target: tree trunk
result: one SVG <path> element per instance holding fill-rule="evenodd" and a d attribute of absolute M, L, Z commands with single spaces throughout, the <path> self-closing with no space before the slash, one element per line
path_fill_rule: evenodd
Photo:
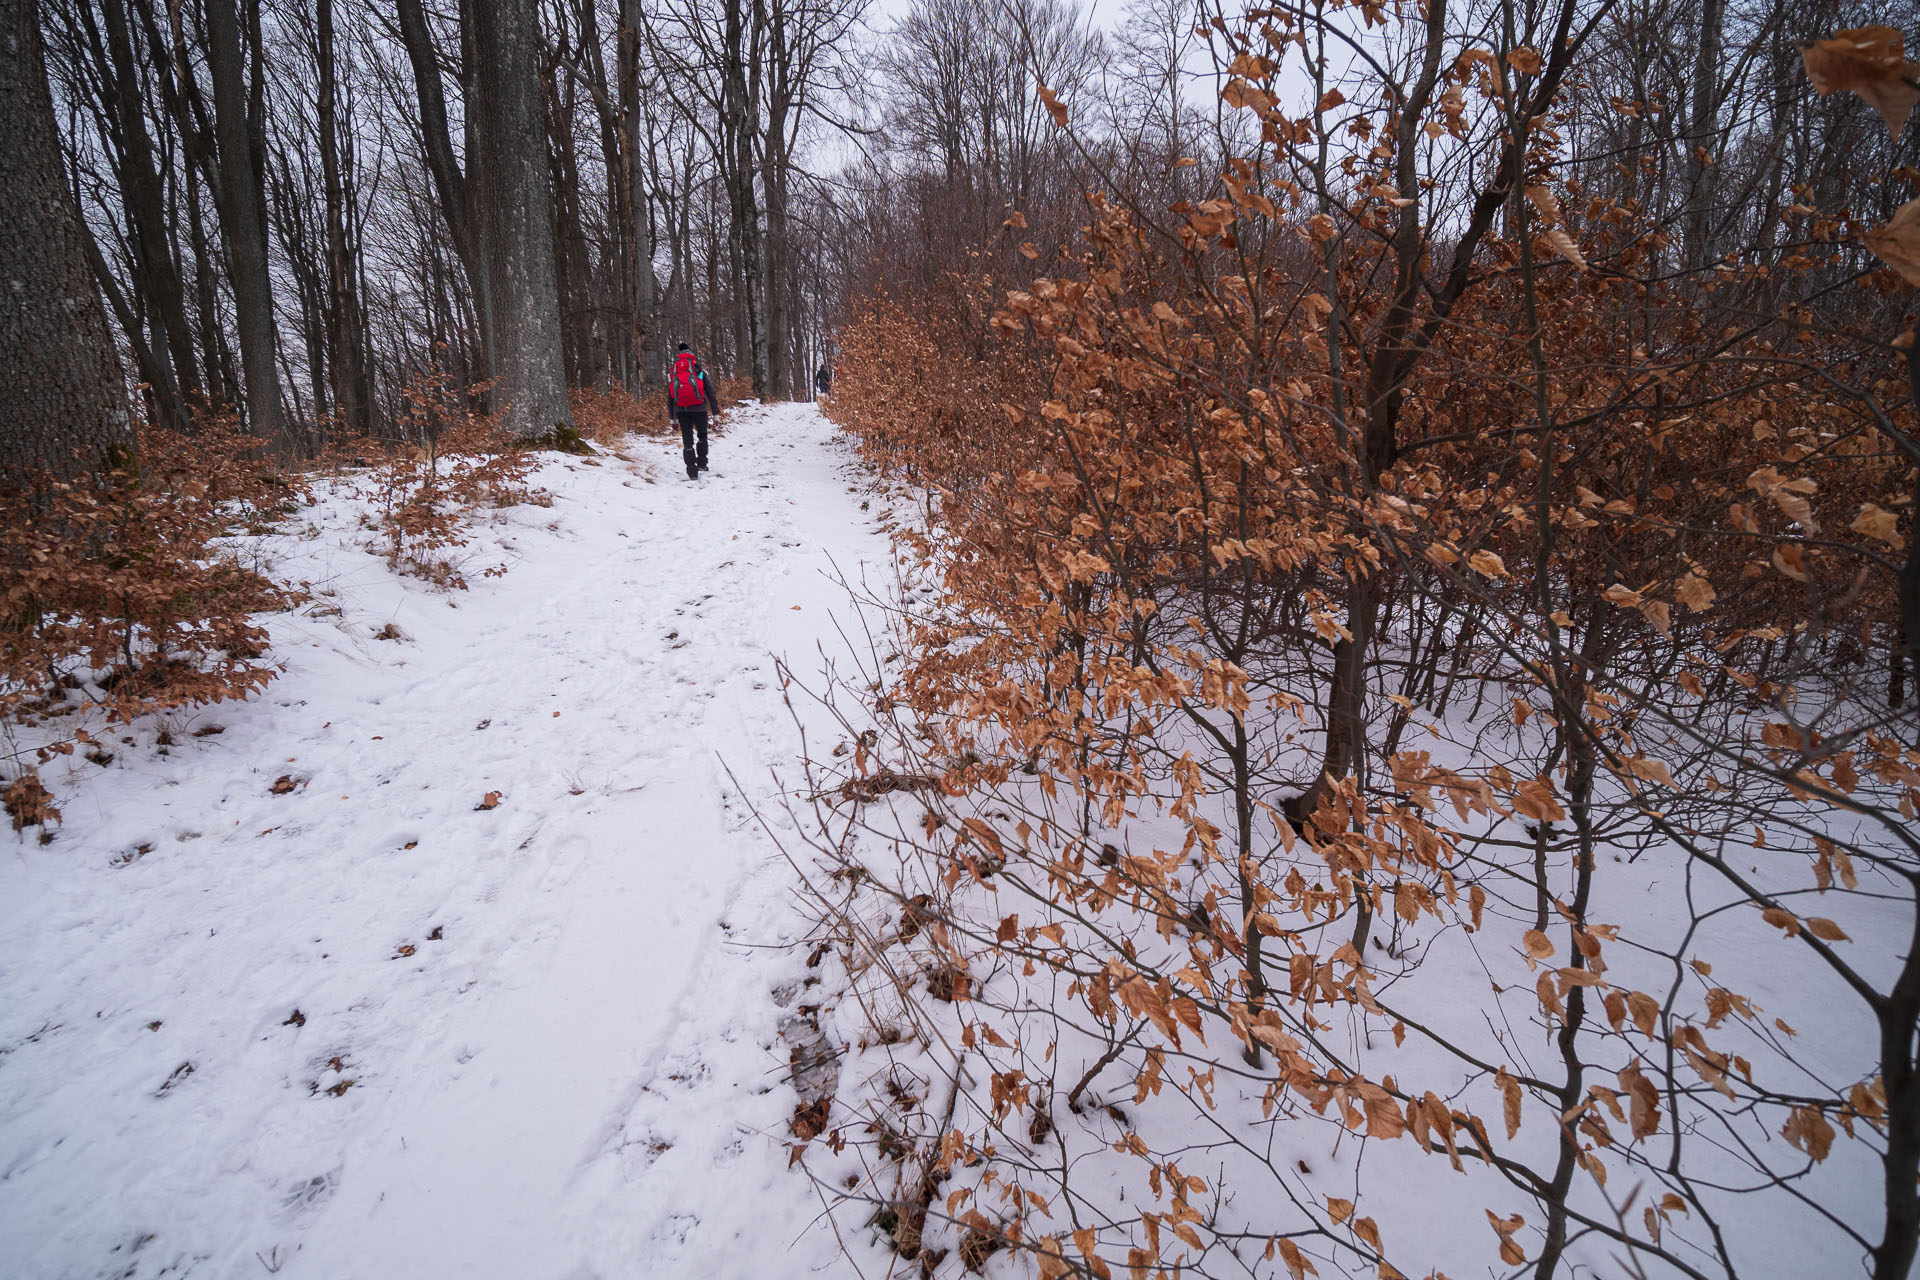
<path fill-rule="evenodd" d="M 754 137 L 757 124 L 755 106 L 757 85 L 748 85 L 749 61 L 756 45 L 740 0 L 727 0 L 724 34 L 722 99 L 722 169 L 730 206 L 730 235 L 735 296 L 736 361 L 747 361 L 756 396 L 767 397 L 767 338 L 756 295 L 764 279 L 755 191 Z"/>
<path fill-rule="evenodd" d="M 764 137 L 762 182 L 766 211 L 764 280 L 767 386 L 764 395 L 785 400 L 793 395 L 793 380 L 789 363 L 791 352 L 791 304 L 788 292 L 788 122 L 793 106 L 793 88 L 786 6 L 783 0 L 756 0 L 757 15 L 765 28 L 767 117 Z"/>
<path fill-rule="evenodd" d="M 425 156 L 443 216 L 473 298 L 473 310 L 479 327 L 480 357 L 476 380 L 484 380 L 491 365 L 492 341 L 489 281 L 483 233 L 470 191 L 470 183 L 455 158 L 450 139 L 444 85 L 420 0 L 398 0 L 399 25 L 413 73 Z"/>
<path fill-rule="evenodd" d="M 202 215 L 199 169 L 189 164 L 185 170 L 189 241 L 194 257 L 194 291 L 197 325 L 209 404 L 218 407 L 230 406 L 238 399 L 232 359 L 219 318 L 211 250 Z"/>
<path fill-rule="evenodd" d="M 122 153 L 116 157 L 115 169 L 131 229 L 139 285 L 159 323 L 158 341 L 153 344 L 153 366 L 167 380 L 153 391 L 170 426 L 185 427 L 187 406 L 204 400 L 178 265 L 168 234 L 169 225 L 160 179 L 155 170 L 152 140 L 148 134 L 124 0 L 104 0 L 102 11 L 113 84 L 114 108 L 122 139 Z"/>
<path fill-rule="evenodd" d="M 205 0 L 207 59 L 213 86 L 215 129 L 219 167 L 220 217 L 236 311 L 246 411 L 250 429 L 284 456 L 294 451 L 282 406 L 277 360 L 277 339 L 259 175 L 255 166 L 238 18 L 233 0 Z"/>
<path fill-rule="evenodd" d="M 764 271 L 766 307 L 763 344 L 766 351 L 768 396 L 785 400 L 793 395 L 791 323 L 791 299 L 788 291 L 790 242 L 788 233 L 786 160 L 782 141 L 770 132 L 766 148 L 767 158 L 764 181 L 767 216 Z"/>
<path fill-rule="evenodd" d="M 0 286 L 0 489 L 32 483 L 35 471 L 65 479 L 100 472 L 132 453 L 133 440 L 124 387 L 108 325 L 87 261 L 78 206 L 67 184 L 46 72 L 36 0 L 0 0 L 0 120 L 6 121 L 0 163 Z"/>
<path fill-rule="evenodd" d="M 340 427 L 351 436 L 375 434 L 374 405 L 365 330 L 361 318 L 355 251 L 348 238 L 346 176 L 339 138 L 333 44 L 333 0 L 317 0 L 318 126 L 325 198 L 326 254 L 328 281 L 326 328 L 331 392 Z"/>
<path fill-rule="evenodd" d="M 1703 0 L 1687 130 L 1688 200 L 1686 260 L 1690 269 L 1700 271 L 1712 261 L 1712 215 L 1718 188 L 1718 169 L 1710 150 L 1715 135 L 1724 27 L 1724 0 Z"/>
<path fill-rule="evenodd" d="M 621 179 L 627 192 L 621 209 L 627 221 L 624 233 L 627 273 L 627 298 L 635 363 L 643 386 L 656 386 L 663 381 L 659 291 L 654 269 L 653 214 L 648 194 L 646 169 L 641 160 L 641 121 L 639 79 L 639 27 L 645 20 L 641 0 L 622 0 L 618 54 L 619 97 L 621 117 Z"/>
<path fill-rule="evenodd" d="M 478 91 L 468 105 L 479 143 L 479 171 L 490 282 L 496 403 L 501 407 L 502 425 L 517 439 L 530 441 L 553 437 L 559 428 L 572 429 L 572 418 L 566 392 L 545 139 L 545 111 L 539 73 L 540 37 L 536 0 L 489 0 L 468 6 Z"/>
<path fill-rule="evenodd" d="M 560 313 L 563 365 L 569 385 L 585 387 L 595 384 L 600 363 L 597 338 L 599 328 L 594 302 L 590 252 L 586 240 L 582 209 L 582 188 L 574 142 L 575 104 L 571 87 L 563 88 L 558 74 L 541 76 L 545 108 L 546 145 L 557 296 Z"/>

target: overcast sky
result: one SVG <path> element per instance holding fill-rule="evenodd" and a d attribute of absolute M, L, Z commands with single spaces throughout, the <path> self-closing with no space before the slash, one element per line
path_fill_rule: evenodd
<path fill-rule="evenodd" d="M 876 30 L 884 30 L 890 27 L 911 8 L 913 0 L 871 0 L 868 12 L 868 22 Z M 1118 21 L 1123 12 L 1124 0 L 1080 0 L 1078 5 L 1083 21 L 1087 20 L 1090 13 L 1093 24 L 1105 28 Z M 978 0 L 983 6 L 989 4 L 994 0 Z"/>

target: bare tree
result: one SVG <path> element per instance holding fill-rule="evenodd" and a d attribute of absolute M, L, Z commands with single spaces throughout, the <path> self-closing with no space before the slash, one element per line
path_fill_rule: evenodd
<path fill-rule="evenodd" d="M 249 428 L 283 453 L 292 453 L 294 446 L 281 401 L 277 334 L 262 193 L 264 177 L 254 149 L 263 142 L 252 125 L 261 112 L 249 106 L 248 95 L 256 90 L 262 74 L 257 53 L 253 61 L 255 86 L 249 86 L 242 52 L 240 22 L 233 0 L 205 0 L 207 58 L 213 90 L 219 180 L 215 190 L 234 297 Z"/>

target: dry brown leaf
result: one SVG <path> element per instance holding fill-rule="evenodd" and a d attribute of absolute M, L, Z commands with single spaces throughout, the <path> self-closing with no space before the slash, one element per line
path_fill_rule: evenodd
<path fill-rule="evenodd" d="M 1803 1151 L 1815 1162 L 1823 1161 L 1827 1157 L 1836 1132 L 1818 1107 L 1803 1106 L 1795 1108 L 1781 1132 L 1790 1144 Z"/>
<path fill-rule="evenodd" d="M 1469 566 L 1482 575 L 1491 578 L 1501 578 L 1506 576 L 1506 568 L 1501 557 L 1491 551 L 1481 550 L 1475 552 L 1467 558 Z"/>
<path fill-rule="evenodd" d="M 1318 1274 L 1311 1262 L 1301 1252 L 1298 1247 L 1289 1239 L 1281 1238 L 1278 1242 L 1278 1252 L 1289 1273 L 1290 1280 L 1304 1280 L 1305 1276 Z M 1145 1270 L 1143 1266 L 1134 1274 L 1143 1274 Z"/>
<path fill-rule="evenodd" d="M 1711 584 L 1705 578 L 1690 572 L 1679 579 L 1675 586 L 1675 595 L 1694 612 L 1704 611 L 1711 607 L 1717 594 Z"/>
<path fill-rule="evenodd" d="M 1503 1115 L 1508 1139 L 1513 1138 L 1517 1133 L 1521 1122 L 1522 1092 L 1518 1082 L 1502 1068 L 1495 1079 L 1503 1094 Z"/>
<path fill-rule="evenodd" d="M 61 821 L 61 811 L 51 803 L 53 795 L 41 782 L 36 771 L 29 769 L 0 789 L 0 802 L 4 802 L 5 811 L 10 817 L 13 830 L 18 832 L 30 825 L 41 825 L 44 829 L 49 822 L 57 823 Z"/>
<path fill-rule="evenodd" d="M 1539 214 L 1545 225 L 1550 227 L 1558 223 L 1561 216 L 1559 204 L 1551 189 L 1544 185 L 1536 184 L 1525 187 L 1525 195 Z"/>
<path fill-rule="evenodd" d="M 1653 1036 L 1659 1014 L 1659 1005 L 1650 995 L 1638 991 L 1628 992 L 1627 1001 L 1630 1014 L 1641 1033 L 1649 1038 Z"/>
<path fill-rule="evenodd" d="M 1517 1265 L 1525 1261 L 1524 1252 L 1511 1237 L 1524 1225 L 1524 1218 L 1517 1214 L 1505 1219 L 1500 1218 L 1490 1210 L 1486 1210 L 1486 1216 L 1500 1239 L 1500 1254 L 1502 1261 L 1511 1265 Z"/>
<path fill-rule="evenodd" d="M 1038 89 L 1038 94 L 1058 127 L 1066 128 L 1069 118 L 1068 110 L 1053 91 L 1042 84 Z"/>
<path fill-rule="evenodd" d="M 1899 541 L 1896 530 L 1897 518 L 1894 513 L 1871 503 L 1865 503 L 1862 507 L 1859 514 L 1849 526 L 1852 531 L 1897 545 Z"/>
<path fill-rule="evenodd" d="M 1887 266 L 1897 272 L 1908 284 L 1920 286 L 1920 198 L 1914 198 L 1900 206 L 1885 225 L 1866 232 L 1862 238 L 1866 248 Z"/>
<path fill-rule="evenodd" d="M 1849 936 L 1831 919 L 1823 917 L 1812 917 L 1805 921 L 1806 929 L 1815 937 L 1828 941 L 1849 941 Z"/>
<path fill-rule="evenodd" d="M 1557 227 L 1549 227 L 1542 231 L 1539 238 L 1551 251 L 1579 269 L 1586 269 L 1587 263 L 1578 247 L 1565 231 Z"/>
<path fill-rule="evenodd" d="M 1625 763 L 1630 774 L 1673 789 L 1676 785 L 1667 765 L 1662 761 L 1642 756 L 1626 758 Z"/>
<path fill-rule="evenodd" d="M 1629 607 L 1639 606 L 1641 599 L 1641 594 L 1622 584 L 1617 583 L 1608 587 L 1601 593 L 1603 598 L 1614 604 Z"/>
<path fill-rule="evenodd" d="M 1803 63 L 1815 91 L 1823 96 L 1842 91 L 1853 91 L 1880 113 L 1896 140 L 1916 103 L 1920 103 L 1920 65 L 1905 57 L 1903 37 L 1898 30 L 1883 25 L 1838 31 L 1833 37 L 1802 46 Z"/>

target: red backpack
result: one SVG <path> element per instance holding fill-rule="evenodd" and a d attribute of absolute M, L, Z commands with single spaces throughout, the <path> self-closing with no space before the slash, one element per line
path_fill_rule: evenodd
<path fill-rule="evenodd" d="M 691 352 L 680 352 L 676 359 L 669 382 L 669 394 L 671 402 L 676 409 L 694 409 L 704 407 L 706 399 L 701 376 L 696 372 L 696 360 Z"/>

